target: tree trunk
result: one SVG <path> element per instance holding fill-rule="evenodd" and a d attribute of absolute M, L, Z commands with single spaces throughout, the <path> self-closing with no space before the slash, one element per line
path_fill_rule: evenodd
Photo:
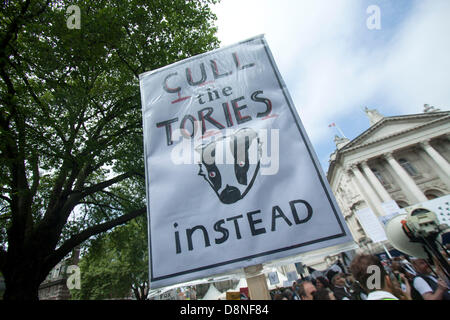
<path fill-rule="evenodd" d="M 92 236 L 108 230 L 126 222 L 146 212 L 146 207 L 143 207 L 106 222 L 90 227 L 79 233 L 73 236 L 62 244 L 58 249 L 54 250 L 55 240 L 59 237 L 55 233 L 55 229 L 44 229 L 29 237 L 24 245 L 22 241 L 19 246 L 12 242 L 8 248 L 8 252 L 4 255 L 0 255 L 0 261 L 4 261 L 0 265 L 5 281 L 5 292 L 3 298 L 5 300 L 38 300 L 38 290 L 40 285 L 51 270 L 59 262 L 77 246 Z"/>
<path fill-rule="evenodd" d="M 3 271 L 3 275 L 5 280 L 5 286 L 6 286 L 3 298 L 5 300 L 38 300 L 38 291 L 40 284 L 43 280 L 37 267 L 37 264 L 31 261 L 26 256 L 21 259 L 16 260 L 17 264 L 13 263 L 9 263 L 9 266 L 6 266 Z"/>

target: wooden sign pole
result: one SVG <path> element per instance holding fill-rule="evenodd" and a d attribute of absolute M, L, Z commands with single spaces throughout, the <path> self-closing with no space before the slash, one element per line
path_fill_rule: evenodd
<path fill-rule="evenodd" d="M 245 276 L 246 274 L 246 279 L 249 290 L 250 300 L 271 300 L 265 275 L 265 274 L 261 272 L 263 268 L 261 263 L 260 265 L 256 265 L 244 268 Z"/>

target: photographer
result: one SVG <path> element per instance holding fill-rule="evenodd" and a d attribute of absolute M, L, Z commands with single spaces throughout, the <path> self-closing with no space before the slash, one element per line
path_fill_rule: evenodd
<path fill-rule="evenodd" d="M 377 256 L 364 254 L 358 254 L 352 261 L 350 268 L 352 274 L 355 280 L 358 281 L 364 291 L 368 293 L 367 300 L 412 300 L 409 294 L 402 291 L 393 274 L 386 271 L 380 260 Z M 379 273 L 379 286 L 369 286 L 368 283 L 373 278 L 372 271 L 374 266 Z"/>
<path fill-rule="evenodd" d="M 413 300 L 412 295 L 412 288 L 406 277 L 403 273 L 397 272 L 393 271 L 395 272 L 390 272 L 388 273 L 391 280 L 392 287 L 392 291 L 394 295 L 400 298 L 400 300 Z"/>
<path fill-rule="evenodd" d="M 417 276 L 414 278 L 413 283 L 414 288 L 420 293 L 424 300 L 450 300 L 450 294 L 449 289 L 445 281 L 437 278 L 432 274 L 432 270 L 428 264 L 425 259 L 413 259 L 412 263 L 414 267 L 417 272 Z"/>
<path fill-rule="evenodd" d="M 413 279 L 416 277 L 417 273 L 409 263 L 407 264 L 403 263 L 405 259 L 394 259 L 392 266 L 392 271 L 399 283 L 403 292 L 408 292 L 412 300 L 423 300 L 421 294 L 414 288 L 413 283 Z"/>

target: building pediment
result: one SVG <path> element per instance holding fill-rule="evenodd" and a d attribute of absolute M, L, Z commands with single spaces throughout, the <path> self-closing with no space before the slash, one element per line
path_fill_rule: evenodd
<path fill-rule="evenodd" d="M 386 117 L 373 125 L 367 130 L 347 144 L 341 151 L 351 150 L 377 142 L 415 130 L 441 120 L 448 119 L 450 115 L 450 112 L 435 112 L 433 113 L 428 113 L 413 115 Z"/>

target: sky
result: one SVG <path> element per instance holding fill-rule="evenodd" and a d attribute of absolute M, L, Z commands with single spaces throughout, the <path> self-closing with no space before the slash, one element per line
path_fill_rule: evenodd
<path fill-rule="evenodd" d="M 353 139 L 369 127 L 369 121 L 364 111 L 365 107 L 376 109 L 385 116 L 391 116 L 421 113 L 425 103 L 445 111 L 450 109 L 450 1 L 446 0 L 224 0 L 212 7 L 217 16 L 218 37 L 223 47 L 260 34 L 264 34 L 324 171 L 328 169 L 328 158 L 335 149 L 334 136 L 341 133 L 334 127 L 327 126 L 334 122 L 348 139 Z M 375 20 L 378 11 L 380 20 Z"/>

